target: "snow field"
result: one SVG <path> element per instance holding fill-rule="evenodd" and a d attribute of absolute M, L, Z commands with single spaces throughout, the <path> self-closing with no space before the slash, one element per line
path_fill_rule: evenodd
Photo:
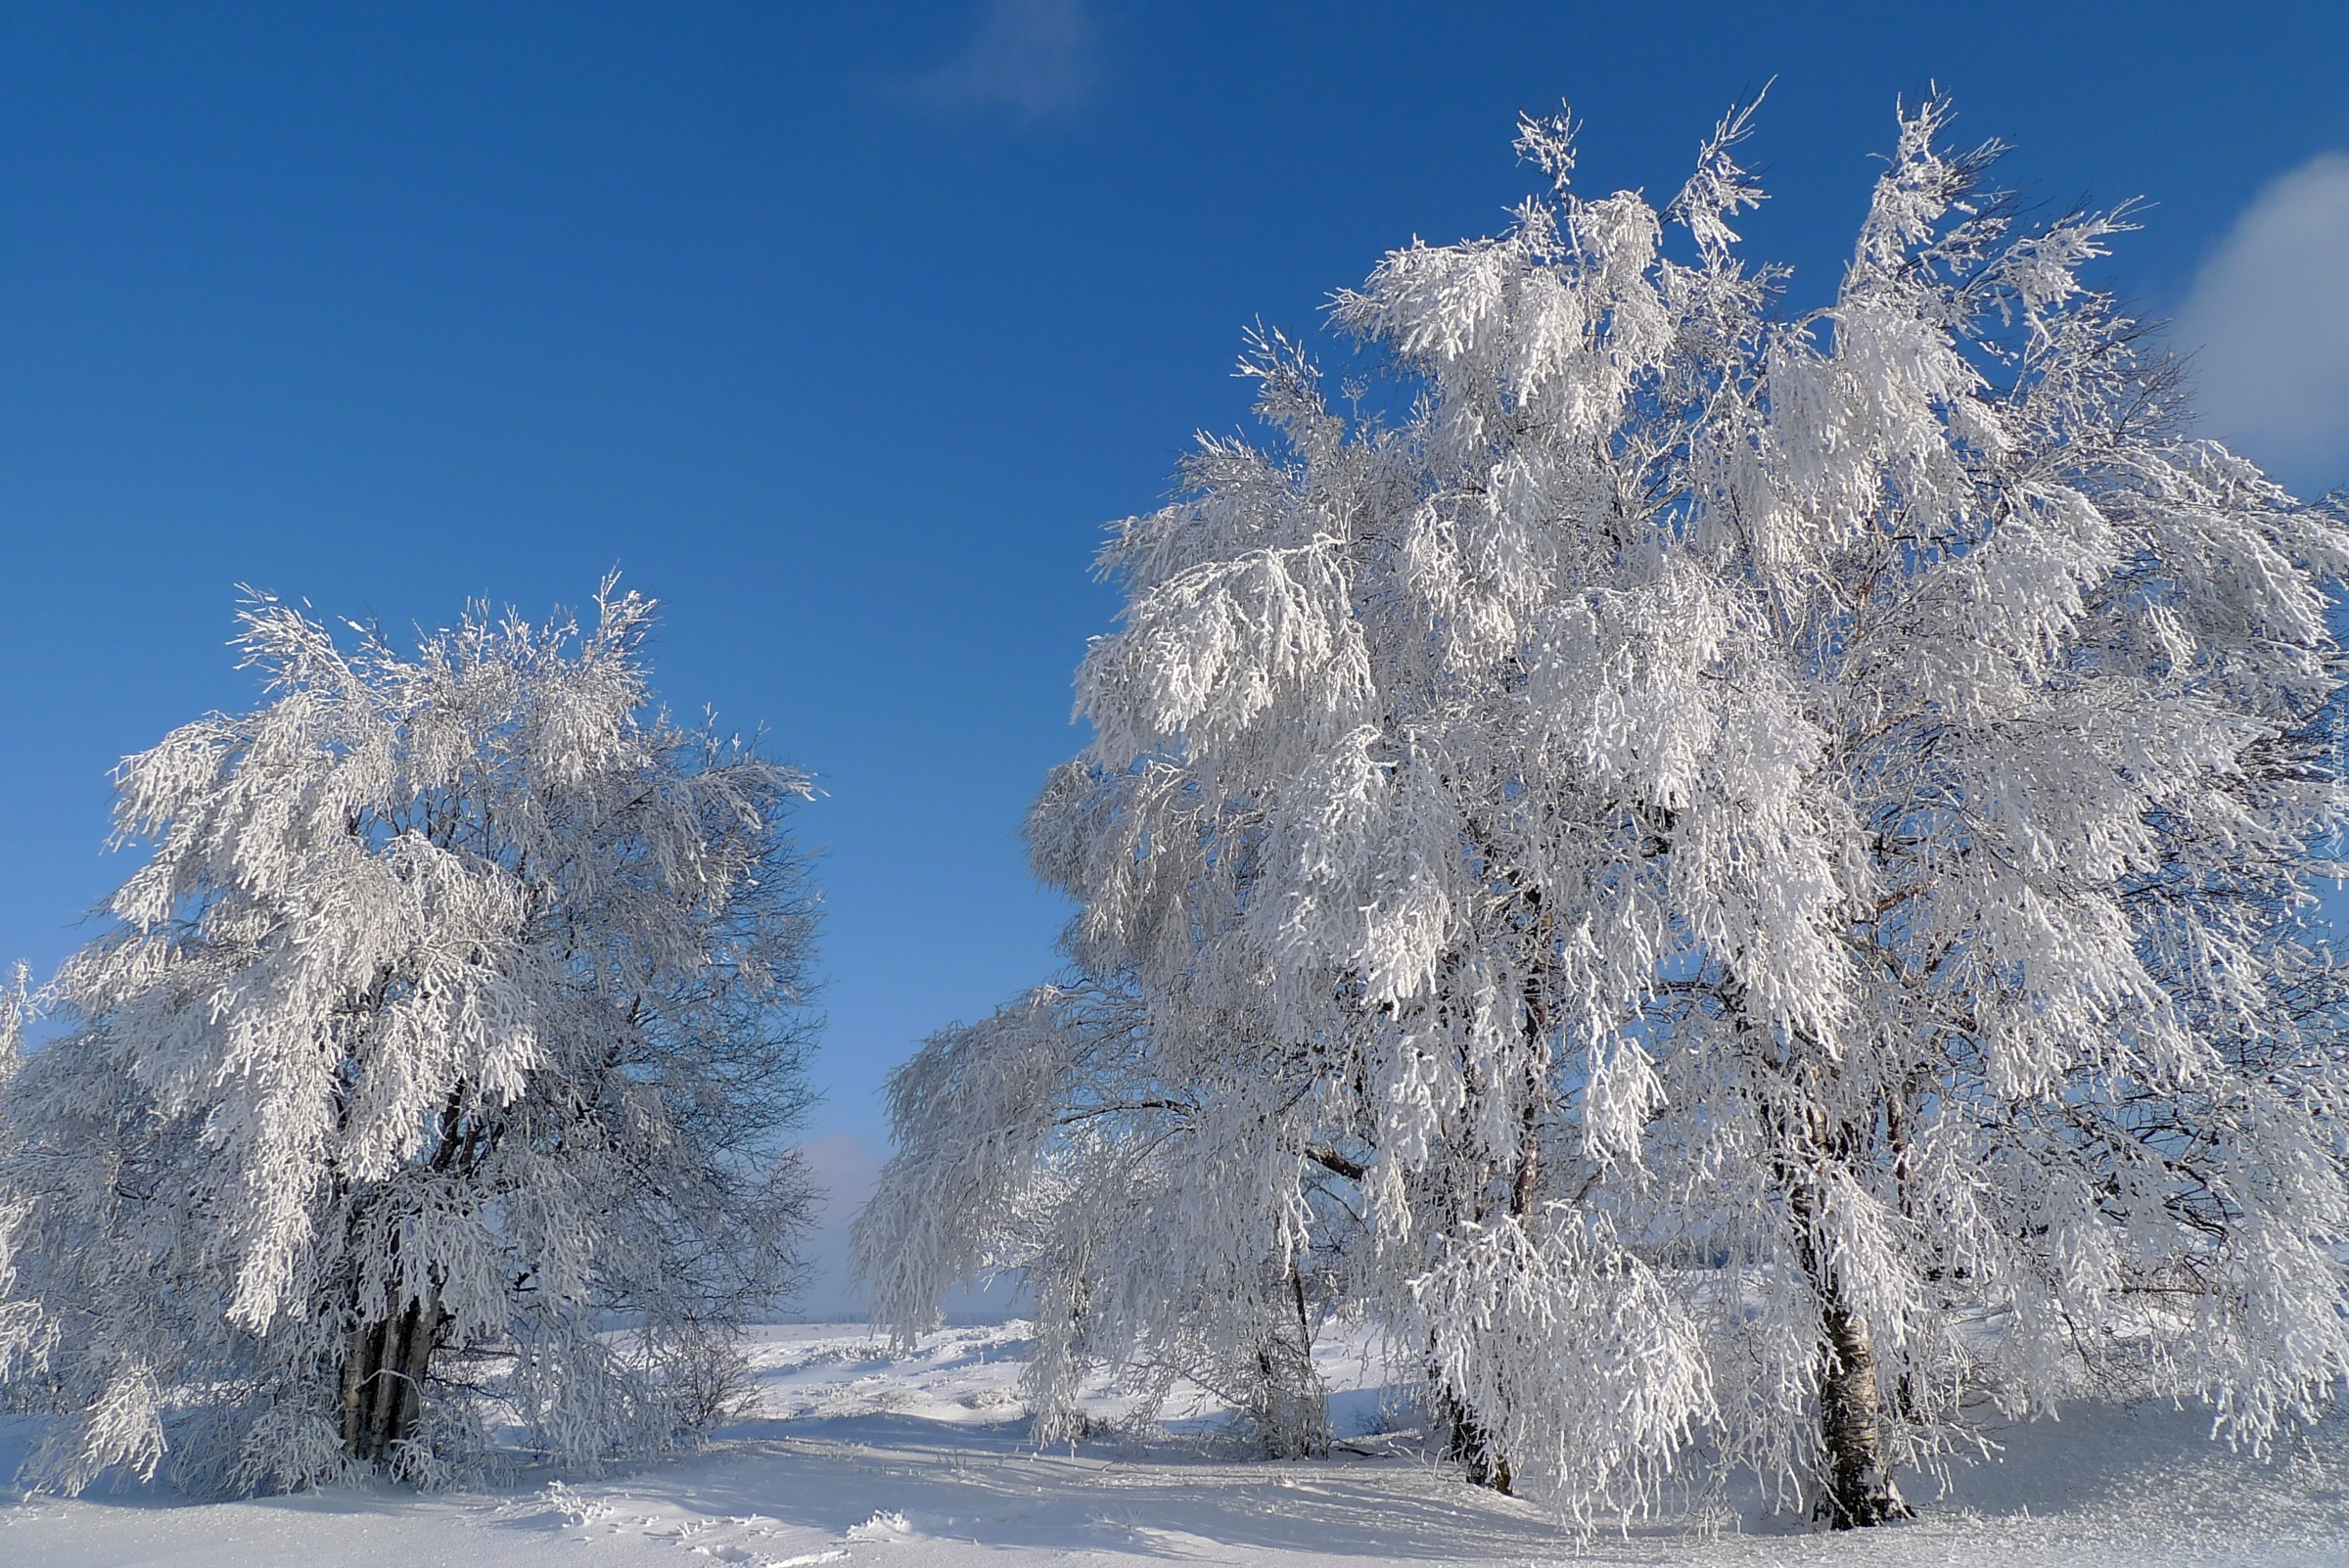
<path fill-rule="evenodd" d="M 2336 1417 L 2263 1465 L 2209 1442 L 2202 1412 L 2080 1408 L 2062 1421 L 1995 1431 L 2004 1458 L 1958 1471 L 1947 1499 L 1911 1479 L 1924 1516 L 1914 1523 L 1836 1537 L 1753 1506 L 1715 1539 L 1661 1525 L 1577 1541 L 1538 1507 L 1471 1489 L 1421 1457 L 1413 1434 L 1369 1435 L 1394 1407 L 1359 1345 L 1332 1343 L 1322 1359 L 1346 1451 L 1326 1462 L 1248 1461 L 1220 1437 L 1220 1412 L 1194 1393 L 1170 1401 L 1168 1431 L 1036 1451 L 1027 1441 L 1018 1396 L 1026 1324 L 947 1328 L 900 1357 L 863 1331 L 836 1325 L 776 1326 L 753 1337 L 760 1407 L 700 1455 L 601 1478 L 530 1476 L 507 1492 L 422 1496 L 390 1488 L 346 1488 L 238 1502 L 190 1502 L 160 1486 L 22 1501 L 0 1512 L 0 1562 L 11 1568 L 414 1568 L 485 1563 L 601 1568 L 805 1568 L 816 1564 L 1016 1568 L 1062 1563 L 1270 1564 L 1280 1568 L 1385 1568 L 1434 1563 L 1654 1565 L 1658 1568 L 1759 1568 L 1763 1564 L 2103 1568 L 2159 1564 L 2336 1565 L 2349 1562 L 2349 1420 Z M 1105 1382 L 1085 1394 L 1087 1415 L 1113 1424 L 1128 1401 Z M 0 1428 L 0 1462 L 13 1463 L 32 1434 L 23 1420 Z"/>

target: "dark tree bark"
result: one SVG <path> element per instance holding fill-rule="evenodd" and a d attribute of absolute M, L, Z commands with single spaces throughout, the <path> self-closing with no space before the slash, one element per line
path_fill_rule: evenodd
<path fill-rule="evenodd" d="M 1853 1307 L 1822 1257 L 1815 1228 L 1820 1208 L 1819 1182 L 1827 1165 L 1852 1159 L 1864 1146 L 1859 1129 L 1832 1126 L 1818 1107 L 1822 1070 L 1817 1053 L 1805 1061 L 1775 1047 L 1771 1031 L 1751 1017 L 1743 985 L 1731 978 L 1720 987 L 1720 999 L 1742 1039 L 1773 1071 L 1794 1079 L 1809 1076 L 1811 1092 L 1789 1105 L 1762 1108 L 1762 1130 L 1773 1150 L 1776 1176 L 1784 1191 L 1799 1263 L 1819 1308 L 1819 1350 L 1816 1394 L 1825 1469 L 1813 1516 L 1838 1530 L 1872 1526 L 1913 1515 L 1896 1485 L 1890 1460 L 1870 1325 Z"/>
<path fill-rule="evenodd" d="M 341 1384 L 344 1448 L 352 1458 L 379 1465 L 393 1453 L 397 1445 L 415 1438 L 420 1424 L 423 1387 L 443 1319 L 437 1294 L 430 1300 L 411 1299 L 404 1310 L 391 1317 L 361 1325 L 351 1331 Z"/>
<path fill-rule="evenodd" d="M 1542 1130 L 1547 1087 L 1549 1015 L 1543 968 L 1551 943 L 1551 918 L 1537 888 L 1522 888 L 1519 896 L 1528 916 L 1536 955 L 1521 985 L 1522 1028 L 1530 1060 L 1513 1169 L 1509 1171 L 1506 1212 L 1514 1223 L 1529 1227 L 1540 1197 Z M 1495 1434 L 1475 1417 L 1448 1384 L 1439 1377 L 1433 1381 L 1434 1423 L 1445 1436 L 1445 1458 L 1462 1464 L 1467 1481 L 1506 1496 L 1514 1495 L 1511 1466 Z"/>
<path fill-rule="evenodd" d="M 424 1387 L 444 1319 L 436 1278 L 427 1298 L 412 1298 L 391 1317 L 358 1323 L 350 1332 L 340 1385 L 343 1445 L 350 1458 L 381 1465 L 419 1431 Z M 469 1171 L 482 1145 L 483 1123 L 462 1115 L 469 1086 L 463 1081 L 454 1085 L 439 1118 L 439 1141 L 428 1165 L 433 1172 Z M 356 1229 L 360 1216 L 354 1208 L 351 1223 Z"/>
<path fill-rule="evenodd" d="M 1302 1273 L 1292 1265 L 1285 1280 L 1285 1293 L 1295 1314 L 1276 1311 L 1257 1351 L 1258 1381 L 1252 1412 L 1262 1438 L 1267 1458 L 1326 1458 L 1329 1441 L 1326 1394 L 1313 1360 L 1313 1328 Z"/>
<path fill-rule="evenodd" d="M 1451 1387 L 1439 1378 L 1433 1382 L 1433 1424 L 1445 1438 L 1444 1458 L 1463 1465 L 1466 1479 L 1473 1485 L 1487 1487 L 1505 1496 L 1513 1494 L 1510 1466 L 1490 1432 L 1474 1418 Z"/>

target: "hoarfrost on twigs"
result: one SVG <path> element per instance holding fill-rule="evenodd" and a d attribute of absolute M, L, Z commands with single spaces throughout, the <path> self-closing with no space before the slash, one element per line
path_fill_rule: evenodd
<path fill-rule="evenodd" d="M 1644 1509 L 1737 1467 L 1842 1526 L 1904 1512 L 1891 1473 L 1960 1443 L 1969 1393 L 2036 1411 L 2094 1378 L 2209 1398 L 2225 1439 L 2262 1450 L 2347 1372 L 2339 983 L 2307 924 L 2343 804 L 2329 736 L 2342 670 L 2325 612 L 2349 551 L 2338 513 L 2298 504 L 2238 456 L 2188 435 L 2174 373 L 2081 272 L 2128 223 L 2085 210 L 2028 230 L 1985 180 L 1997 150 L 1947 151 L 1939 99 L 1907 113 L 1832 305 L 1786 320 L 1774 270 L 1747 267 L 1731 220 L 1761 195 L 1734 161 L 1746 116 L 1725 118 L 1676 202 L 1573 195 L 1570 122 L 1528 121 L 1521 147 L 1554 183 L 1499 238 L 1393 252 L 1334 314 L 1413 394 L 1397 422 L 1342 415 L 1295 346 L 1266 336 L 1246 362 L 1272 442 L 1203 441 L 1172 506 L 1122 525 L 1101 557 L 1127 607 L 1078 675 L 1091 750 L 1051 777 L 1029 822 L 1037 871 L 1076 899 L 1067 982 L 932 1041 L 891 1084 L 898 1146 L 858 1232 L 879 1314 L 910 1332 L 956 1278 L 1024 1269 L 1037 1314 L 1036 1411 L 1048 1434 L 1082 1366 L 1255 1367 L 1266 1397 L 1313 1395 L 1295 1351 L 1328 1311 L 1366 1313 L 1421 1370 L 1447 1444 L 1483 1480 L 1543 1495 L 1576 1518 Z"/>
<path fill-rule="evenodd" d="M 349 644 L 285 603 L 253 597 L 238 644 L 267 684 L 262 706 L 187 724 L 117 770 L 117 838 L 152 842 L 152 855 L 112 899 L 113 926 L 67 963 L 49 991 L 73 1027 L 17 1068 L 0 1129 L 0 1365 L 58 1411 L 28 1478 L 71 1492 L 112 1467 L 148 1473 L 167 1455 L 184 1480 L 244 1490 L 293 1487 L 379 1464 L 428 1482 L 464 1473 L 501 1406 L 545 1456 L 571 1463 L 677 1443 L 724 1412 L 736 1389 L 729 1331 L 788 1282 L 809 1188 L 784 1137 L 806 1104 L 805 983 L 815 905 L 782 820 L 806 780 L 747 746 L 650 710 L 641 654 L 654 607 L 606 583 L 593 627 L 473 614 L 406 657 L 369 628 Z"/>

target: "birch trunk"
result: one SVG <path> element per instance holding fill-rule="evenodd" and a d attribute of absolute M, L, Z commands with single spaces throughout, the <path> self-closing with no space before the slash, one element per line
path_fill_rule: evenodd
<path fill-rule="evenodd" d="M 1852 1310 L 1839 1284 L 1823 1267 L 1809 1227 L 1818 1205 L 1808 1187 L 1797 1187 L 1791 1205 L 1803 1232 L 1799 1245 L 1802 1267 L 1819 1305 L 1820 1350 L 1816 1392 L 1825 1462 L 1822 1489 L 1813 1507 L 1814 1517 L 1838 1530 L 1867 1527 L 1913 1515 L 1896 1485 L 1890 1461 L 1870 1326 L 1865 1316 Z"/>

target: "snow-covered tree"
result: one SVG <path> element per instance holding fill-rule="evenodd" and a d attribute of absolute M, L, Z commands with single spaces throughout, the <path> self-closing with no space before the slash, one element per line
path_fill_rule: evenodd
<path fill-rule="evenodd" d="M 22 1057 L 24 1027 L 32 1012 L 29 966 L 20 961 L 13 969 L 8 986 L 0 991 L 0 1092 L 4 1094 Z"/>
<path fill-rule="evenodd" d="M 5 1187 L 0 1187 L 0 1392 L 6 1389 L 23 1350 L 39 1339 L 38 1307 L 14 1298 L 11 1265 L 17 1232 L 29 1214 L 30 1204 Z M 29 966 L 20 961 L 14 968 L 8 989 L 0 991 L 0 1098 L 8 1093 L 22 1060 L 24 1027 L 32 1012 Z M 0 1163 L 11 1153 L 7 1122 L 0 1118 Z"/>
<path fill-rule="evenodd" d="M 594 628 L 472 615 L 406 657 L 370 629 L 348 647 L 295 608 L 259 597 L 244 613 L 240 647 L 268 689 L 255 712 L 199 719 L 118 768 L 116 833 L 154 848 L 112 900 L 113 927 L 65 964 L 49 991 L 72 1027 L 23 1061 L 0 1126 L 0 1189 L 19 1210 L 0 1241 L 0 1367 L 57 1413 L 29 1478 L 70 1492 L 115 1466 L 245 1490 L 291 1487 L 371 1466 L 431 1480 L 482 1453 L 489 1408 L 502 1403 L 545 1454 L 570 1463 L 674 1442 L 714 1414 L 731 1363 L 730 1330 L 789 1282 L 810 1193 L 786 1135 L 807 1103 L 806 984 L 815 901 L 782 823 L 805 779 L 746 746 L 650 710 L 641 652 L 653 605 L 606 585 Z"/>
<path fill-rule="evenodd" d="M 957 1283 L 1018 1272 L 1036 1321 L 1026 1388 L 1039 1441 L 1082 1434 L 1076 1392 L 1086 1372 L 1105 1361 L 1126 1375 L 1146 1417 L 1180 1377 L 1226 1398 L 1272 1457 L 1300 1456 L 1325 1451 L 1328 1421 L 1311 1349 L 1323 1316 L 1343 1288 L 1333 1274 L 1337 1214 L 1313 1227 L 1279 1213 L 1282 1201 L 1324 1202 L 1327 1193 L 1296 1191 L 1293 1156 L 1255 1176 L 1221 1167 L 1247 1144 L 1222 1134 L 1209 1118 L 1255 1115 L 1259 1090 L 1280 1091 L 1232 1047 L 1178 1064 L 1159 1049 L 1131 986 L 1082 977 L 1067 988 L 1043 987 L 980 1024 L 944 1031 L 891 1077 L 888 1096 L 898 1149 L 853 1228 L 858 1265 L 874 1316 L 907 1338 L 934 1324 L 940 1300 Z"/>
<path fill-rule="evenodd" d="M 2029 230 L 1983 181 L 1996 150 L 1943 151 L 1938 101 L 1908 115 L 1832 304 L 1789 318 L 1778 272 L 1740 261 L 1732 222 L 1761 197 L 1733 160 L 1745 115 L 1722 123 L 1673 204 L 1574 195 L 1571 126 L 1529 119 L 1518 145 L 1554 182 L 1498 239 L 1396 251 L 1334 312 L 1409 394 L 1392 420 L 1332 408 L 1305 355 L 1273 338 L 1247 361 L 1274 444 L 1206 439 L 1174 505 L 1125 524 L 1102 557 L 1127 605 L 1078 678 L 1093 745 L 1050 781 L 1029 824 L 1036 868 L 1081 903 L 1068 947 L 1082 976 L 1117 977 L 1139 1014 L 1116 1081 L 1181 1107 L 1178 1138 L 1137 1113 L 1086 1164 L 1154 1161 L 1155 1191 L 1065 1203 L 1052 1181 L 1091 1089 L 1084 1066 L 1024 1028 L 944 1036 L 899 1078 L 897 1153 L 868 1221 L 867 1257 L 886 1256 L 949 1171 L 1070 1246 L 1146 1215 L 1157 1230 L 1119 1247 L 1216 1248 L 1186 1278 L 1313 1259 L 1427 1368 L 1430 1407 L 1481 1478 L 1543 1492 L 1574 1515 L 1653 1506 L 1686 1477 L 1748 1468 L 1844 1527 L 1905 1512 L 1893 1471 L 1946 1453 L 1970 1391 L 2033 1412 L 2101 1374 L 2211 1400 L 2222 1435 L 2260 1450 L 2349 1371 L 2339 987 L 2308 921 L 2342 804 L 2330 720 L 2341 674 L 2324 595 L 2349 559 L 2340 517 L 2297 504 L 2245 461 L 2187 434 L 2176 375 L 2080 271 L 2127 222 L 2081 211 Z M 943 1085 L 1019 1072 L 1017 1132 L 935 1110 Z M 1191 1309 L 1130 1296 L 1087 1349 L 1111 1357 Z M 903 1325 L 927 1305 L 910 1288 L 879 1296 Z"/>

